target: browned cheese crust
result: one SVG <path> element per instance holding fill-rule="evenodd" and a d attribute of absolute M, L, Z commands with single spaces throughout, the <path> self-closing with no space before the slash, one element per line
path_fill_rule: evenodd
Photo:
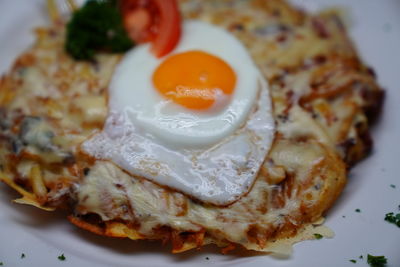
<path fill-rule="evenodd" d="M 320 219 L 342 191 L 346 181 L 346 169 L 370 152 L 371 142 L 368 132 L 368 120 L 379 111 L 383 92 L 376 83 L 373 71 L 360 61 L 337 12 L 329 11 L 314 15 L 307 14 L 279 0 L 220 1 L 181 0 L 181 8 L 185 18 L 202 20 L 224 27 L 243 42 L 269 83 L 277 126 L 277 131 L 273 146 L 250 192 L 238 201 L 226 207 L 218 207 L 197 202 L 180 193 L 159 186 L 142 178 L 130 176 L 110 162 L 88 159 L 77 151 L 78 145 L 102 127 L 107 111 L 106 93 L 108 84 L 120 56 L 103 54 L 98 56 L 94 62 L 76 62 L 64 53 L 64 23 L 57 23 L 50 27 L 36 30 L 37 42 L 17 59 L 11 71 L 2 78 L 0 84 L 0 179 L 21 193 L 23 197 L 16 202 L 34 205 L 46 209 L 64 208 L 71 212 L 70 221 L 82 228 L 103 235 L 136 239 L 156 239 L 173 242 L 173 253 L 212 243 L 225 247 L 224 253 L 236 245 L 259 251 L 278 251 L 277 246 L 287 240 L 297 241 L 311 236 L 304 235 L 305 229 Z"/>

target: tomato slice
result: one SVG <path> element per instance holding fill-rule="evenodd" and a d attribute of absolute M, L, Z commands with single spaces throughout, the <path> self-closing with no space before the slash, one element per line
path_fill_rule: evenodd
<path fill-rule="evenodd" d="M 152 46 L 152 52 L 158 57 L 164 56 L 174 49 L 178 42 L 181 34 L 181 21 L 180 14 L 178 10 L 178 6 L 176 0 L 153 0 L 159 8 L 160 14 L 160 22 L 158 32 Z"/>
<path fill-rule="evenodd" d="M 176 0 L 121 0 L 120 5 L 124 21 L 124 25 L 131 39 L 138 43 L 152 42 L 151 50 L 154 55 L 160 58 L 173 50 L 179 41 L 181 33 L 181 18 Z"/>

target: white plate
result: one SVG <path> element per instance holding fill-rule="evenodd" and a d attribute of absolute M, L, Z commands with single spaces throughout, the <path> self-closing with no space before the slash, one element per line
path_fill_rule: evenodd
<path fill-rule="evenodd" d="M 382 118 L 373 129 L 375 148 L 371 156 L 360 163 L 351 171 L 347 187 L 340 198 L 328 214 L 326 224 L 336 232 L 335 238 L 303 242 L 294 246 L 294 253 L 290 259 L 279 259 L 259 254 L 239 256 L 230 255 L 222 256 L 214 247 L 177 255 L 171 255 L 167 247 L 163 247 L 157 242 L 138 242 L 99 237 L 78 229 L 66 221 L 65 214 L 44 212 L 35 208 L 10 203 L 17 195 L 3 185 L 0 186 L 0 261 L 6 266 L 191 266 L 210 264 L 218 266 L 228 265 L 267 266 L 366 266 L 365 254 L 386 255 L 390 266 L 400 266 L 400 228 L 383 220 L 387 212 L 399 212 L 400 198 L 400 147 L 400 28 L 400 0 L 293 0 L 299 5 L 311 10 L 339 4 L 349 10 L 352 23 L 350 31 L 362 58 L 377 71 L 379 83 L 388 90 Z M 0 73 L 5 72 L 18 54 L 28 47 L 33 38 L 30 33 L 33 26 L 43 24 L 47 21 L 44 4 L 42 0 L 0 0 Z M 61 262 L 56 258 L 63 253 L 67 261 Z M 357 265 L 348 261 L 356 258 Z M 27 256 L 23 259 L 19 258 L 23 252 Z M 357 259 L 360 255 L 364 255 L 364 260 Z M 354 212 L 357 208 L 361 209 L 361 213 Z M 392 189 L 391 184 L 398 186 Z"/>

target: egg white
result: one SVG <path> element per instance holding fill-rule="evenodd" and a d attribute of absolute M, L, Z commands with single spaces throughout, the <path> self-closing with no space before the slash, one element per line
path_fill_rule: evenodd
<path fill-rule="evenodd" d="M 109 98 L 109 104 L 110 110 L 126 113 L 129 118 L 136 126 L 144 129 L 164 141 L 166 145 L 176 148 L 203 147 L 212 145 L 230 135 L 243 124 L 256 98 L 258 89 L 257 82 L 259 72 L 243 45 L 232 35 L 223 29 L 203 22 L 189 21 L 184 24 L 182 38 L 175 50 L 169 55 L 160 59 L 155 58 L 151 53 L 148 45 L 139 46 L 127 53 L 117 68 L 110 85 Z M 219 99 L 216 106 L 210 110 L 202 111 L 187 109 L 163 97 L 154 87 L 152 81 L 152 76 L 156 69 L 168 56 L 186 51 L 199 50 L 216 56 L 227 62 L 236 74 L 237 80 L 234 92 L 230 99 Z"/>
<path fill-rule="evenodd" d="M 199 200 L 218 205 L 226 205 L 233 202 L 249 190 L 272 143 L 274 135 L 274 123 L 269 93 L 267 84 L 243 46 L 234 36 L 222 29 L 205 23 L 191 21 L 184 24 L 182 41 L 172 53 L 177 53 L 192 50 L 201 50 L 219 57 L 227 62 L 237 74 L 237 85 L 231 100 L 226 107 L 205 112 L 188 110 L 163 97 L 152 87 L 151 76 L 162 59 L 156 59 L 150 54 L 148 45 L 139 46 L 127 54 L 115 72 L 109 90 L 109 113 L 103 130 L 82 144 L 83 150 L 98 159 L 110 160 L 133 175 L 146 178 L 160 184 L 177 190 Z"/>

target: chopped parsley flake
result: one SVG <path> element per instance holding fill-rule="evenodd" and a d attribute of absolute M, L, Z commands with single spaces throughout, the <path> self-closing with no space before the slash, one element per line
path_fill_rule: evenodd
<path fill-rule="evenodd" d="M 363 259 L 363 256 L 361 255 L 360 254 L 359 259 Z"/>
<path fill-rule="evenodd" d="M 207 260 L 209 260 L 209 257 L 204 258 Z"/>
<path fill-rule="evenodd" d="M 396 215 L 392 212 L 385 214 L 385 219 L 383 220 L 390 222 L 388 223 L 392 223 L 398 226 L 399 228 L 400 226 L 400 213 L 396 214 Z"/>
<path fill-rule="evenodd" d="M 385 257 L 386 256 L 375 256 L 368 254 L 367 259 L 368 264 L 372 267 L 381 267 L 386 266 L 387 260 Z"/>
<path fill-rule="evenodd" d="M 342 218 L 346 218 L 345 214 L 344 216 L 343 214 Z"/>
<path fill-rule="evenodd" d="M 26 257 L 24 253 L 22 253 L 20 258 L 22 259 Z"/>
<path fill-rule="evenodd" d="M 355 209 L 355 213 L 356 212 L 360 213 L 362 211 L 359 209 Z"/>
<path fill-rule="evenodd" d="M 60 254 L 62 255 L 58 256 L 58 259 L 61 261 L 65 261 L 66 260 L 66 256 L 65 258 L 64 254 Z"/>
<path fill-rule="evenodd" d="M 324 237 L 322 235 L 318 233 L 314 233 L 314 237 L 317 239 L 321 239 Z"/>
<path fill-rule="evenodd" d="M 390 187 L 395 188 L 396 188 L 396 185 L 392 184 L 391 183 Z"/>
<path fill-rule="evenodd" d="M 354 263 L 358 262 L 356 260 L 352 259 L 348 261 L 350 261 L 350 262 Z"/>
<path fill-rule="evenodd" d="M 0 266 L 3 266 L 3 262 L 0 262 Z"/>

